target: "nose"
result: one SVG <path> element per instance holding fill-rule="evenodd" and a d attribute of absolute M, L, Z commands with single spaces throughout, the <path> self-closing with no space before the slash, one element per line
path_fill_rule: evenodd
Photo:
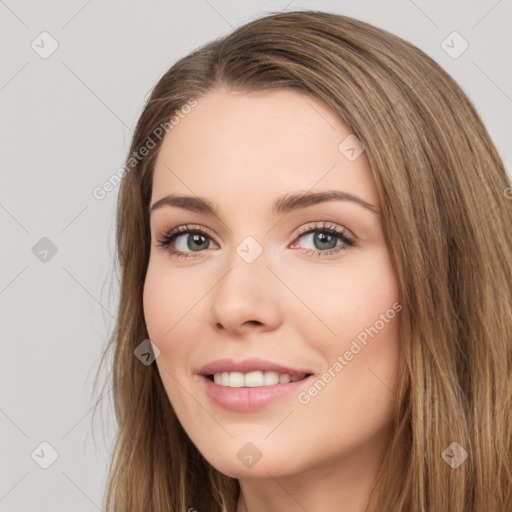
<path fill-rule="evenodd" d="M 283 298 L 278 289 L 279 281 L 267 266 L 268 262 L 263 254 L 250 264 L 236 253 L 230 258 L 228 269 L 220 279 L 209 295 L 210 299 L 210 323 L 215 330 L 235 335 L 241 335 L 256 331 L 261 332 L 271 331 L 279 327 L 282 321 Z"/>

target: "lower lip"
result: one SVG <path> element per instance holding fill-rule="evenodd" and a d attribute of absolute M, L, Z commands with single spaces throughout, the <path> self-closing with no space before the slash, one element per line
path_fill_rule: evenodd
<path fill-rule="evenodd" d="M 278 399 L 298 391 L 307 382 L 311 379 L 312 375 L 304 379 L 297 381 L 269 386 L 253 387 L 244 387 L 234 388 L 218 385 L 207 377 L 203 375 L 200 377 L 203 383 L 207 395 L 217 404 L 224 408 L 235 411 L 251 411 L 263 408 Z"/>

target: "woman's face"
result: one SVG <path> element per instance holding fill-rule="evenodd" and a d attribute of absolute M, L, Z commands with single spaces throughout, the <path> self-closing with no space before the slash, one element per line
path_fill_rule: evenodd
<path fill-rule="evenodd" d="M 278 476 L 351 465 L 352 474 L 374 468 L 388 441 L 398 382 L 400 291 L 385 240 L 381 216 L 355 200 L 339 199 L 341 192 L 378 207 L 379 199 L 367 159 L 351 132 L 324 104 L 310 97 L 286 90 L 246 94 L 217 90 L 204 96 L 165 137 L 155 165 L 151 203 L 151 251 L 144 289 L 144 311 L 149 337 L 160 351 L 156 363 L 171 404 L 187 434 L 207 460 L 221 472 L 239 478 Z M 165 248 L 158 243 L 172 230 L 176 235 Z M 329 201 L 319 193 L 333 193 Z"/>

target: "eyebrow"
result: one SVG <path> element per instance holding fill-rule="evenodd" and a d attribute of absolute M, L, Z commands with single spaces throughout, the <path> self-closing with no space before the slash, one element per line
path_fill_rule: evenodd
<path fill-rule="evenodd" d="M 380 208 L 365 201 L 356 195 L 341 191 L 335 190 L 321 192 L 304 192 L 293 194 L 287 194 L 278 198 L 274 203 L 272 207 L 272 214 L 277 215 L 286 214 L 290 212 L 314 205 L 335 200 L 346 201 L 350 201 L 376 214 L 380 214 Z M 150 214 L 156 210 L 165 206 L 176 207 L 195 212 L 219 217 L 219 212 L 217 207 L 212 203 L 206 199 L 201 197 L 181 196 L 170 194 L 156 201 L 150 208 Z"/>

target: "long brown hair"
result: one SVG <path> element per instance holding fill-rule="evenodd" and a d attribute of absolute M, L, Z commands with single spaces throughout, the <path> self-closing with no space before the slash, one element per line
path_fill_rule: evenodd
<path fill-rule="evenodd" d="M 445 71 L 417 47 L 383 30 L 352 18 L 318 11 L 299 11 L 265 15 L 202 47 L 175 63 L 154 87 L 136 126 L 117 203 L 117 255 L 121 272 L 118 319 L 103 355 L 113 351 L 112 385 L 118 429 L 105 497 L 106 512 L 175 511 L 199 510 L 234 512 L 239 492 L 238 481 L 220 473 L 203 458 L 180 425 L 167 396 L 155 364 L 143 365 L 133 352 L 148 337 L 143 314 L 142 295 L 150 248 L 149 208 L 154 163 L 163 137 L 154 136 L 160 126 L 171 132 L 172 122 L 187 105 L 219 86 L 242 91 L 289 89 L 304 92 L 326 103 L 364 144 L 381 202 L 386 239 L 401 289 L 402 303 L 400 388 L 395 416 L 395 433 L 367 508 L 384 512 L 482 512 L 512 511 L 512 371 L 512 201 L 505 196 L 510 181 L 488 133 L 469 99 Z M 456 468 L 446 461 L 455 442 L 467 453 L 467 459 Z M 148 136 L 156 145 L 141 159 L 132 156 L 148 143 Z"/>

